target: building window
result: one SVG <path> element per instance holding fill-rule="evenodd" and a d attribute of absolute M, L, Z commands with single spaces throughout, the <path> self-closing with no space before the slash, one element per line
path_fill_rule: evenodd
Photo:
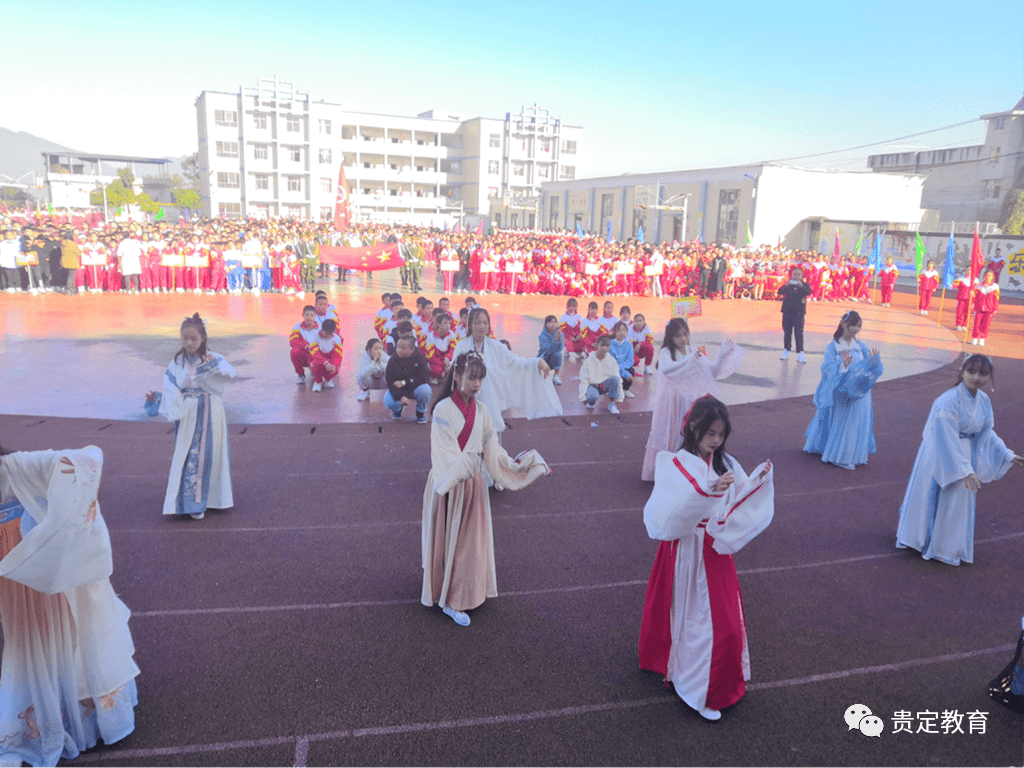
<path fill-rule="evenodd" d="M 300 119 L 297 117 L 286 117 L 286 132 L 300 132 Z"/>
<path fill-rule="evenodd" d="M 319 131 L 321 135 L 331 135 L 331 121 L 327 119 L 319 119 Z"/>
<path fill-rule="evenodd" d="M 492 161 L 488 161 L 488 174 L 493 175 L 499 175 L 499 161 L 495 160 L 490 160 Z"/>
<path fill-rule="evenodd" d="M 575 166 L 566 166 L 562 165 L 559 170 L 559 180 L 574 180 L 575 176 Z"/>
<path fill-rule="evenodd" d="M 254 145 L 254 160 L 267 160 L 269 157 L 269 149 L 268 145 L 264 145 Z"/>
<path fill-rule="evenodd" d="M 576 141 L 563 140 L 561 144 L 561 152 L 564 154 L 576 154 Z"/>
<path fill-rule="evenodd" d="M 287 215 L 292 218 L 299 219 L 303 218 L 303 206 L 290 205 L 286 207 Z"/>
<path fill-rule="evenodd" d="M 1008 118 L 1004 116 L 996 118 L 993 122 L 993 129 L 996 131 L 1000 131 L 1004 129 Z"/>
<path fill-rule="evenodd" d="M 287 179 L 287 189 L 291 192 L 302 192 L 302 177 L 296 176 L 289 176 Z"/>
<path fill-rule="evenodd" d="M 525 176 L 525 165 L 521 163 L 515 163 L 513 166 L 513 175 L 518 176 Z"/>
<path fill-rule="evenodd" d="M 329 178 L 321 178 L 320 183 L 321 191 L 330 193 L 332 190 L 332 180 Z"/>
<path fill-rule="evenodd" d="M 237 173 L 225 172 L 217 172 L 217 186 L 220 188 L 240 188 L 239 174 Z"/>
<path fill-rule="evenodd" d="M 985 182 L 985 198 L 992 199 L 998 199 L 1001 192 L 1001 186 L 999 182 L 990 180 Z"/>
<path fill-rule="evenodd" d="M 998 147 L 990 152 L 990 164 L 993 165 L 997 164 L 998 157 L 1001 147 Z"/>
<path fill-rule="evenodd" d="M 488 198 L 491 199 L 499 197 L 499 188 L 495 186 L 490 186 L 492 187 L 488 187 Z"/>
<path fill-rule="evenodd" d="M 550 209 L 549 214 L 549 229 L 558 229 L 559 211 L 559 198 L 554 196 L 549 197 L 549 205 Z"/>
<path fill-rule="evenodd" d="M 216 157 L 238 158 L 239 146 L 237 142 L 216 141 Z"/>
<path fill-rule="evenodd" d="M 301 148 L 297 147 L 288 147 L 289 158 L 291 161 L 296 163 L 301 162 Z"/>
<path fill-rule="evenodd" d="M 539 179 L 549 179 L 549 167 L 545 165 L 538 165 L 537 170 L 537 175 Z"/>
<path fill-rule="evenodd" d="M 333 209 L 328 206 L 321 206 L 319 210 L 320 214 L 320 221 L 329 221 L 333 219 Z"/>
<path fill-rule="evenodd" d="M 269 190 L 269 174 L 254 174 L 254 185 L 256 190 Z"/>
<path fill-rule="evenodd" d="M 739 213 L 739 207 L 740 189 L 724 189 L 719 191 L 719 210 L 717 234 L 715 239 L 716 243 L 736 245 L 737 240 Z"/>
<path fill-rule="evenodd" d="M 327 148 L 321 148 L 319 151 L 319 164 L 331 164 L 332 160 L 332 154 L 331 149 Z"/>
<path fill-rule="evenodd" d="M 215 110 L 215 123 L 217 126 L 230 127 L 237 127 L 237 112 L 228 110 Z"/>
<path fill-rule="evenodd" d="M 606 233 L 606 224 L 611 218 L 613 213 L 614 197 L 612 194 L 601 194 L 601 207 L 599 232 L 602 234 Z"/>
<path fill-rule="evenodd" d="M 257 113 L 253 115 L 254 124 L 254 128 L 259 130 L 263 130 L 267 129 L 268 125 L 268 119 L 266 114 L 259 114 Z"/>
<path fill-rule="evenodd" d="M 240 219 L 240 203 L 221 202 L 218 206 L 219 214 L 222 217 L 233 219 Z"/>
<path fill-rule="evenodd" d="M 489 147 L 494 148 L 500 148 L 500 134 L 495 134 L 493 133 L 489 135 Z"/>

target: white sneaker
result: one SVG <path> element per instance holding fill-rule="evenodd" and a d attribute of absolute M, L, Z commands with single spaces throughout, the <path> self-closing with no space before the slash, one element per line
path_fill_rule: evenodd
<path fill-rule="evenodd" d="M 624 393 L 624 397 L 633 399 L 634 397 L 635 399 L 635 394 L 631 391 L 625 391 Z"/>
<path fill-rule="evenodd" d="M 780 357 L 780 360 L 786 360 L 788 359 L 790 355 L 790 351 L 785 349 Z"/>
<path fill-rule="evenodd" d="M 252 293 L 256 296 L 259 296 L 261 293 L 260 289 L 256 288 L 258 289 L 253 289 Z"/>
<path fill-rule="evenodd" d="M 613 402 L 609 404 L 609 412 L 613 414 L 619 414 L 620 412 L 618 407 L 616 403 Z"/>
<path fill-rule="evenodd" d="M 972 344 L 974 345 L 978 345 L 979 341 L 976 337 L 972 340 Z"/>
<path fill-rule="evenodd" d="M 981 338 L 979 344 L 981 346 L 985 346 L 986 340 L 983 338 Z"/>
<path fill-rule="evenodd" d="M 655 374 L 656 372 L 655 368 L 651 365 L 647 365 L 646 368 L 646 374 L 651 375 Z"/>
<path fill-rule="evenodd" d="M 328 388 L 334 388 L 335 384 L 332 378 L 324 382 L 325 387 Z"/>
<path fill-rule="evenodd" d="M 710 721 L 718 721 L 721 717 L 721 713 L 719 710 L 715 710 L 705 707 L 697 710 L 701 716 Z"/>
<path fill-rule="evenodd" d="M 558 374 L 554 374 L 552 379 L 554 384 L 557 385 L 562 385 L 563 381 L 562 380 Z"/>
<path fill-rule="evenodd" d="M 470 625 L 470 617 L 465 612 L 457 611 L 447 606 L 442 606 L 443 612 L 454 620 L 457 625 L 465 627 Z"/>
<path fill-rule="evenodd" d="M 197 513 L 195 514 L 190 514 L 190 517 L 197 520 L 200 520 L 204 518 L 205 513 Z"/>
<path fill-rule="evenodd" d="M 176 288 L 175 291 L 177 293 L 184 293 L 186 289 L 182 288 Z"/>
<path fill-rule="evenodd" d="M 585 403 L 586 408 L 591 409 L 592 409 L 595 407 L 595 403 L 591 403 L 587 402 L 588 403 Z"/>
<path fill-rule="evenodd" d="M 318 382 L 314 382 L 313 386 L 312 387 L 312 392 L 321 392 L 322 390 L 322 384 Z"/>
<path fill-rule="evenodd" d="M 304 374 L 300 374 L 297 378 L 296 383 L 298 385 L 304 385 L 305 381 L 305 376 Z"/>
<path fill-rule="evenodd" d="M 807 361 L 804 353 L 800 352 L 797 356 L 797 362 L 802 363 L 806 363 Z"/>
<path fill-rule="evenodd" d="M 369 390 L 362 390 L 356 399 L 359 401 L 365 401 L 369 399 Z"/>

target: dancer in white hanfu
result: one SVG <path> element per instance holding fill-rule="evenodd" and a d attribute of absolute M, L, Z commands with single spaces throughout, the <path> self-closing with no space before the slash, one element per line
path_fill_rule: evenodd
<path fill-rule="evenodd" d="M 59 759 L 73 759 L 101 739 L 109 745 L 133 732 L 138 668 L 133 659 L 134 647 L 128 625 L 129 611 L 111 587 L 112 559 L 109 535 L 96 500 L 104 456 L 99 448 L 92 446 L 79 450 L 25 452 L 0 455 L 0 590 L 0 616 L 4 638 L 0 692 L 0 765 L 56 765 Z"/>
<path fill-rule="evenodd" d="M 724 452 L 730 426 L 726 406 L 712 397 L 697 398 L 686 422 L 683 448 L 676 453 L 662 452 L 658 455 L 654 489 L 644 509 L 644 521 L 650 537 L 661 541 L 647 587 L 639 643 L 640 667 L 661 673 L 686 703 L 708 720 L 719 720 L 721 709 L 739 701 L 751 676 L 742 596 L 732 555 L 768 527 L 774 515 L 774 489 L 771 462 L 765 461 L 748 477 L 736 460 Z"/>
<path fill-rule="evenodd" d="M 188 515 L 201 520 L 208 508 L 223 509 L 233 506 L 227 423 L 221 397 L 228 381 L 236 375 L 235 370 L 220 354 L 207 352 L 207 332 L 197 312 L 182 322 L 181 329 L 182 349 L 177 353 L 165 372 L 163 392 L 149 392 L 146 396 L 146 411 L 149 416 L 163 415 L 175 424 L 175 446 L 163 508 L 164 515 Z"/>
<path fill-rule="evenodd" d="M 424 492 L 422 526 L 422 556 L 423 578 L 421 601 L 425 606 L 438 605 L 458 624 L 466 627 L 471 621 L 465 611 L 478 607 L 488 597 L 497 596 L 490 503 L 483 468 L 505 489 L 522 489 L 550 471 L 542 457 L 532 450 L 511 459 L 500 445 L 489 411 L 476 399 L 489 372 L 478 354 L 470 352 L 458 355 L 450 368 L 432 405 L 431 440 L 431 469 Z"/>
<path fill-rule="evenodd" d="M 469 335 L 455 346 L 454 355 L 470 352 L 478 352 L 487 367 L 488 373 L 476 398 L 489 411 L 494 428 L 499 435 L 506 429 L 502 412 L 509 408 L 517 408 L 529 419 L 561 415 L 562 408 L 552 380 L 550 366 L 541 358 L 520 358 L 491 336 L 491 322 L 487 309 L 477 306 L 471 310 L 468 320 Z"/>
<path fill-rule="evenodd" d="M 933 403 L 899 514 L 896 547 L 920 550 L 924 559 L 936 559 L 951 565 L 973 562 L 973 548 L 977 492 L 982 484 L 1001 478 L 1011 466 L 1024 464 L 1024 457 L 1015 454 L 995 432 L 992 407 L 989 398 L 981 389 L 992 379 L 993 367 L 989 358 L 979 353 L 967 358 L 961 366 L 958 384 L 941 395 Z"/>
<path fill-rule="evenodd" d="M 658 355 L 655 399 L 650 430 L 645 452 L 641 476 L 643 480 L 654 481 L 657 454 L 662 451 L 677 452 L 683 444 L 681 427 L 685 415 L 696 398 L 709 394 L 718 398 L 719 390 L 716 381 L 727 378 L 739 368 L 744 354 L 742 349 L 730 340 L 723 343 L 714 361 L 709 360 L 701 351 L 690 349 L 690 331 L 685 318 L 673 318 L 667 325 L 661 349 Z"/>

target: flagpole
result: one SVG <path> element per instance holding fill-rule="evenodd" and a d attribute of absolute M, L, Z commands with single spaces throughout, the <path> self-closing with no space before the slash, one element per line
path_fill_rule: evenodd
<path fill-rule="evenodd" d="M 940 310 L 937 323 L 937 327 L 941 327 L 941 322 L 944 303 L 946 289 L 947 288 L 943 287 L 942 292 L 942 296 L 940 300 Z"/>
<path fill-rule="evenodd" d="M 976 276 L 974 273 L 974 249 L 972 244 L 972 252 L 970 265 L 968 271 L 969 286 L 967 313 L 967 322 L 964 334 L 963 344 L 968 345 L 968 337 L 971 332 L 972 326 L 971 310 L 974 290 L 974 280 Z M 976 220 L 976 225 L 974 235 L 974 242 L 979 242 L 978 237 L 978 232 L 979 224 Z"/>

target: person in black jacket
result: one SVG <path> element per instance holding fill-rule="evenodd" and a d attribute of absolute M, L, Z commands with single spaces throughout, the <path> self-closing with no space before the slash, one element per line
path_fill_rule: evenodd
<path fill-rule="evenodd" d="M 806 358 L 803 351 L 803 334 L 806 311 L 806 299 L 812 292 L 810 285 L 802 280 L 802 268 L 797 267 L 792 270 L 790 281 L 779 288 L 778 294 L 783 300 L 781 309 L 784 338 L 784 350 L 780 359 L 787 360 L 791 350 L 791 336 L 795 335 L 798 362 L 806 364 Z"/>
<path fill-rule="evenodd" d="M 415 405 L 418 424 L 426 423 L 426 411 L 432 395 L 432 391 L 428 383 L 429 365 L 426 359 L 416 348 L 415 338 L 409 336 L 402 336 L 396 341 L 395 354 L 388 362 L 385 372 L 385 379 L 388 387 L 383 398 L 384 405 L 390 409 L 394 420 L 400 420 L 404 406 Z"/>

